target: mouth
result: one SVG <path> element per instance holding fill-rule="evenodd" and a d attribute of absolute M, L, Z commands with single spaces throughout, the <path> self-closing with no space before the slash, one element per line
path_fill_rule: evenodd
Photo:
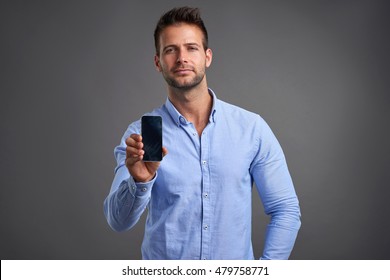
<path fill-rule="evenodd" d="M 172 71 L 176 74 L 182 75 L 189 74 L 189 73 L 194 71 L 193 70 L 192 68 L 177 68 Z"/>

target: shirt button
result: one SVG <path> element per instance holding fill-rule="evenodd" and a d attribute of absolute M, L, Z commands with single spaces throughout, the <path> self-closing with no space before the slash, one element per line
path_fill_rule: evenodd
<path fill-rule="evenodd" d="M 203 160 L 202 163 L 204 165 L 208 164 L 207 163 L 207 161 Z"/>
<path fill-rule="evenodd" d="M 208 198 L 208 194 L 206 193 L 204 193 L 204 198 Z"/>
<path fill-rule="evenodd" d="M 193 136 L 196 136 L 198 134 L 196 133 L 194 131 Z"/>
<path fill-rule="evenodd" d="M 204 228 L 204 230 L 207 230 L 208 229 L 208 225 L 205 225 Z"/>
<path fill-rule="evenodd" d="M 185 118 L 181 116 L 179 119 L 182 124 L 186 124 L 186 122 Z"/>
<path fill-rule="evenodd" d="M 142 188 L 142 191 L 145 192 L 147 191 L 147 188 L 143 187 L 145 188 Z"/>

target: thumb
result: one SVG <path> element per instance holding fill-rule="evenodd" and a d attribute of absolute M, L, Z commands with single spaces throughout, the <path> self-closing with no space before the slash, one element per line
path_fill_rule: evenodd
<path fill-rule="evenodd" d="M 168 153 L 168 152 L 167 148 L 163 147 L 162 148 L 162 156 L 165 157 Z"/>

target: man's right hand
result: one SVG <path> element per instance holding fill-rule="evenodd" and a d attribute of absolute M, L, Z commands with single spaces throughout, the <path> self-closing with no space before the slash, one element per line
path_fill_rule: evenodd
<path fill-rule="evenodd" d="M 144 153 L 142 140 L 142 136 L 137 134 L 132 134 L 126 140 L 126 157 L 125 164 L 128 169 L 130 174 L 133 178 L 135 182 L 147 182 L 153 179 L 159 166 L 160 166 L 160 162 L 146 162 L 142 161 Z M 169 152 L 164 146 L 162 149 L 163 157 Z"/>

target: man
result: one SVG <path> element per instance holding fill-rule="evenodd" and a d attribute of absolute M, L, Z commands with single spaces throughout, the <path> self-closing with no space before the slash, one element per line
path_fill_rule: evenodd
<path fill-rule="evenodd" d="M 139 120 L 129 126 L 115 152 L 117 163 L 114 180 L 109 194 L 104 203 L 104 210 L 109 225 L 116 231 L 127 231 L 135 225 L 146 207 L 148 211 L 142 249 L 143 259 L 254 259 L 251 238 L 251 205 L 252 183 L 256 183 L 265 211 L 271 218 L 267 229 L 262 259 L 287 259 L 291 253 L 300 225 L 300 209 L 282 150 L 271 130 L 260 116 L 219 100 L 212 90 L 208 88 L 205 71 L 212 63 L 212 51 L 208 47 L 207 31 L 197 9 L 185 7 L 173 9 L 162 16 L 155 29 L 155 67 L 162 74 L 168 85 L 168 97 L 164 105 L 149 114 L 161 116 L 163 120 L 163 160 L 159 162 L 143 162 L 144 152 Z"/>

